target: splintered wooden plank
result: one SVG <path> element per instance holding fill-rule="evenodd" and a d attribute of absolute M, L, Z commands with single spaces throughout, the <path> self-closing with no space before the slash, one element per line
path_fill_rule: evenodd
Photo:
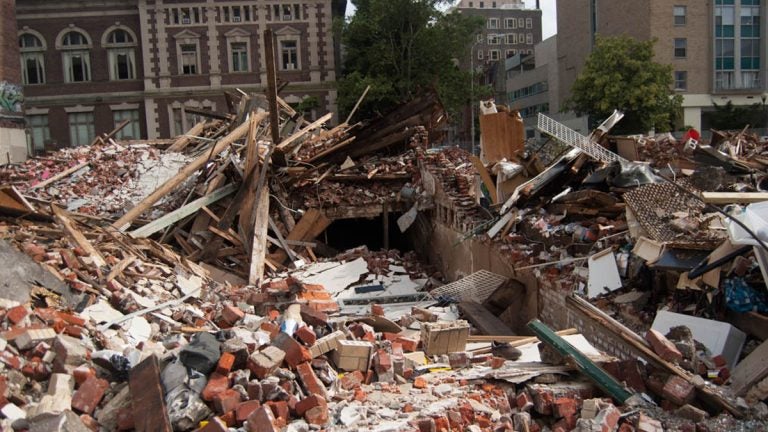
<path fill-rule="evenodd" d="M 734 368 L 731 373 L 731 389 L 735 395 L 742 396 L 753 386 L 759 382 L 768 375 L 768 362 L 765 361 L 768 356 L 768 340 L 760 345 Z"/>
<path fill-rule="evenodd" d="M 756 203 L 764 201 L 768 201 L 768 193 L 764 192 L 754 192 L 750 193 L 744 192 L 702 192 L 702 198 L 705 203 L 719 205 L 739 203 Z"/>
<path fill-rule="evenodd" d="M 31 204 L 23 197 L 15 187 L 10 186 L 0 188 L 0 209 L 6 209 L 21 213 L 33 212 L 35 211 Z"/>
<path fill-rule="evenodd" d="M 173 211 L 129 233 L 132 237 L 137 238 L 147 237 L 195 213 L 203 207 L 211 204 L 229 195 L 237 190 L 237 185 L 233 184 L 229 184 L 217 190 L 210 194 L 193 201 L 184 206 Z"/>
<path fill-rule="evenodd" d="M 31 187 L 30 190 L 33 190 L 45 187 L 74 173 L 78 171 L 91 163 L 89 161 L 85 161 L 67 169 L 58 174 L 51 177 L 46 180 Z"/>
<path fill-rule="evenodd" d="M 202 134 L 205 128 L 205 122 L 201 121 L 195 125 L 188 131 L 183 135 L 177 138 L 176 141 L 166 150 L 169 151 L 180 152 L 186 148 L 193 138 Z"/>
<path fill-rule="evenodd" d="M 476 156 L 470 156 L 471 161 L 476 170 L 479 174 L 483 183 L 488 190 L 493 204 L 498 204 L 498 197 L 496 187 L 490 175 L 483 164 L 481 160 Z"/>
<path fill-rule="evenodd" d="M 290 146 L 310 132 L 315 129 L 319 127 L 323 124 L 329 121 L 332 117 L 334 113 L 328 113 L 321 117 L 304 128 L 295 133 L 284 140 L 276 148 L 281 151 L 287 151 Z"/>
<path fill-rule="evenodd" d="M 131 395 L 134 427 L 137 432 L 173 432 L 171 427 L 160 379 L 160 369 L 158 360 L 155 355 L 150 355 L 131 370 L 129 376 L 129 387 Z"/>
<path fill-rule="evenodd" d="M 473 301 L 461 301 L 458 306 L 464 318 L 471 322 L 481 333 L 488 335 L 515 336 L 515 334 L 506 324 L 480 304 Z"/>
<path fill-rule="evenodd" d="M 253 233 L 250 268 L 248 276 L 248 283 L 254 285 L 260 282 L 263 278 L 266 257 L 267 243 L 267 237 L 269 214 L 269 194 L 263 191 L 258 195 L 255 211 L 256 212 Z"/>
<path fill-rule="evenodd" d="M 286 238 L 286 242 L 295 241 L 310 241 L 314 239 L 318 236 L 330 225 L 331 221 L 322 211 L 315 209 L 309 209 L 303 216 Z M 277 263 L 283 263 L 287 257 L 286 251 L 279 250 L 271 255 L 270 259 Z"/>
<path fill-rule="evenodd" d="M 64 210 L 53 204 L 51 207 L 55 217 L 59 223 L 63 226 L 66 232 L 74 242 L 90 256 L 98 267 L 102 267 L 106 266 L 106 261 L 94 246 L 89 242 L 85 236 L 75 225 L 74 221 L 68 216 Z"/>

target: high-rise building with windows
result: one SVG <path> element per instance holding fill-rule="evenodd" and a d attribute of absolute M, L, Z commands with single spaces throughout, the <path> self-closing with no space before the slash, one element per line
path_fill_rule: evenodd
<path fill-rule="evenodd" d="M 97 133 L 107 132 L 125 120 L 129 121 L 117 138 L 148 138 L 165 137 L 183 133 L 200 119 L 188 108 L 203 108 L 221 112 L 227 111 L 224 91 L 263 92 L 266 79 L 263 31 L 270 28 L 275 36 L 275 51 L 279 80 L 286 85 L 279 94 L 291 104 L 310 97 L 317 101 L 316 112 L 336 112 L 336 83 L 339 45 L 332 31 L 333 19 L 344 15 L 347 0 L 198 0 L 104 0 L 97 2 L 55 2 L 40 0 L 16 0 L 17 50 L 26 100 L 25 110 L 28 134 L 35 150 L 89 144 Z"/>
<path fill-rule="evenodd" d="M 643 40 L 656 38 L 655 61 L 672 65 L 674 89 L 683 96 L 683 124 L 706 130 L 709 128 L 709 114 L 714 111 L 714 104 L 722 105 L 730 101 L 735 105 L 765 104 L 768 87 L 767 72 L 765 59 L 768 54 L 764 29 L 766 25 L 766 0 L 640 0 L 629 2 L 613 2 L 597 0 L 569 0 L 557 2 L 559 100 L 563 101 L 569 96 L 571 88 L 593 46 L 595 35 L 615 36 L 624 34 Z"/>

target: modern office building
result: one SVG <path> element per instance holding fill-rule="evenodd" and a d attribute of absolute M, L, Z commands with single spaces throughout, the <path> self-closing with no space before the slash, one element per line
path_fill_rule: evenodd
<path fill-rule="evenodd" d="M 471 47 L 468 59 L 460 59 L 461 67 L 475 70 L 478 75 L 476 85 L 490 85 L 496 103 L 507 104 L 507 77 L 505 71 L 506 60 L 519 55 L 524 56 L 533 54 L 534 46 L 542 40 L 542 13 L 538 6 L 534 9 L 526 9 L 523 0 L 501 0 L 493 1 L 461 0 L 455 7 L 461 14 L 482 17 L 485 23 Z M 478 109 L 473 105 L 465 114 L 455 140 L 464 145 L 472 141 L 470 132 L 472 119 L 471 111 Z"/>
<path fill-rule="evenodd" d="M 287 84 L 279 94 L 291 104 L 310 97 L 317 101 L 317 112 L 336 112 L 336 82 L 339 45 L 332 32 L 333 19 L 344 15 L 346 0 L 259 1 L 227 0 L 103 0 L 96 2 L 55 2 L 40 0 L 18 0 L 15 5 L 28 128 L 35 150 L 88 144 L 97 133 L 107 132 L 126 119 L 131 122 L 118 134 L 118 138 L 147 138 L 166 137 L 185 132 L 199 119 L 186 108 L 202 108 L 226 113 L 225 91 L 263 92 L 266 80 L 265 55 L 263 33 L 268 28 L 273 30 L 279 82 Z"/>
<path fill-rule="evenodd" d="M 612 36 L 625 34 L 642 40 L 656 39 L 655 61 L 673 66 L 675 91 L 683 95 L 683 123 L 701 129 L 709 129 L 707 115 L 714 110 L 714 104 L 723 105 L 729 101 L 736 105 L 750 105 L 765 102 L 768 84 L 765 59 L 768 54 L 765 29 L 767 16 L 765 2 L 758 0 L 641 0 L 629 2 L 615 2 L 596 0 L 557 1 L 558 37 L 559 98 L 561 103 L 568 97 L 572 86 L 593 46 L 596 35 Z"/>

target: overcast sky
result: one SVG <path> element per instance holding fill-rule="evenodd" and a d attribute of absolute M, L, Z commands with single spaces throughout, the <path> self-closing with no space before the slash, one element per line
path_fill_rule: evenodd
<path fill-rule="evenodd" d="M 540 0 L 540 5 L 543 12 L 542 18 L 543 34 L 543 39 L 550 37 L 556 33 L 556 7 L 555 0 Z M 349 16 L 354 13 L 354 8 L 349 0 L 348 2 L 346 15 Z M 524 0 L 527 8 L 535 8 L 536 0 Z"/>

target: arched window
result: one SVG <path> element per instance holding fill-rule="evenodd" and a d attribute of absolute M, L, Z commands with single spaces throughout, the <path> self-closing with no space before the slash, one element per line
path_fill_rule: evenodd
<path fill-rule="evenodd" d="M 77 30 L 70 30 L 60 36 L 60 48 L 62 52 L 65 82 L 85 82 L 91 80 L 91 73 L 89 52 L 90 46 L 90 40 L 86 35 Z"/>
<path fill-rule="evenodd" d="M 135 54 L 136 40 L 134 35 L 126 29 L 122 28 L 117 28 L 107 32 L 105 38 L 101 44 L 106 47 L 108 51 L 109 72 L 111 80 L 131 80 L 136 78 L 135 61 Z"/>
<path fill-rule="evenodd" d="M 23 84 L 28 85 L 41 84 L 45 84 L 45 79 L 44 56 L 45 46 L 40 37 L 32 33 L 22 33 L 19 37 L 19 43 L 22 71 L 22 76 Z"/>

